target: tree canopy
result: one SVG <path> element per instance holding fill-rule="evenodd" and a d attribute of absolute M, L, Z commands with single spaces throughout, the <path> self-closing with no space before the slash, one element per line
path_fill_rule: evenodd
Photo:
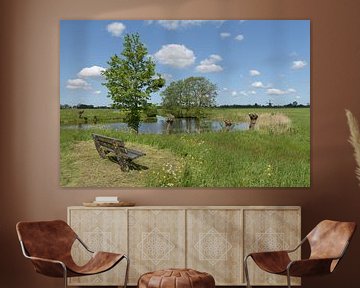
<path fill-rule="evenodd" d="M 148 56 L 148 52 L 146 46 L 141 42 L 139 34 L 127 34 L 124 36 L 123 49 L 121 56 L 116 55 L 112 56 L 108 62 L 109 68 L 102 73 L 107 81 L 103 84 L 108 88 L 108 95 L 113 101 L 113 106 L 116 108 L 125 109 L 129 112 L 127 118 L 128 126 L 138 131 L 140 120 L 140 113 L 148 106 L 151 93 L 155 92 L 165 85 L 165 80 L 155 71 L 156 65 L 152 58 Z"/>
<path fill-rule="evenodd" d="M 169 86 L 161 93 L 162 99 L 162 105 L 166 108 L 170 109 L 175 108 L 183 108 L 187 109 L 196 108 L 211 107 L 215 105 L 215 99 L 217 95 L 217 89 L 216 85 L 212 83 L 207 79 L 203 77 L 190 77 L 185 79 L 177 81 L 171 82 Z"/>

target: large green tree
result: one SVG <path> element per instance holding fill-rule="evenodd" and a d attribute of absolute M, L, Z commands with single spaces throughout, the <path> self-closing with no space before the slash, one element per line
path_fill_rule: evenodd
<path fill-rule="evenodd" d="M 113 101 L 113 106 L 116 108 L 124 109 L 128 112 L 126 121 L 129 126 L 138 132 L 141 117 L 141 113 L 149 104 L 150 94 L 157 91 L 165 85 L 165 80 L 155 71 L 156 65 L 152 58 L 148 56 L 148 52 L 146 46 L 141 42 L 139 34 L 126 34 L 124 38 L 123 49 L 121 56 L 116 55 L 112 56 L 108 62 L 109 68 L 102 73 L 107 81 L 102 84 L 108 88 L 108 95 Z"/>
<path fill-rule="evenodd" d="M 162 99 L 162 105 L 166 108 L 170 110 L 182 109 L 183 108 L 188 110 L 192 108 L 199 108 L 210 107 L 215 105 L 215 99 L 217 95 L 217 89 L 216 85 L 211 82 L 207 79 L 203 77 L 190 77 L 185 79 L 177 81 L 171 82 L 169 86 L 161 93 Z"/>

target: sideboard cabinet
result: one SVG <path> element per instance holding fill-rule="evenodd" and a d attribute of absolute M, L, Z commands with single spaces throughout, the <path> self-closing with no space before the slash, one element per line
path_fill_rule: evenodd
<path fill-rule="evenodd" d="M 79 207 L 68 207 L 68 223 L 91 249 L 129 254 L 130 261 L 129 285 L 136 285 L 140 275 L 146 272 L 167 268 L 182 268 L 186 267 L 210 273 L 214 276 L 217 285 L 246 285 L 243 270 L 243 257 L 251 252 L 270 250 L 290 249 L 296 246 L 300 241 L 301 235 L 301 208 L 296 206 L 213 206 L 209 207 L 201 206 L 161 206 L 157 207 L 149 206 L 124 208 L 104 207 L 95 208 Z M 125 263 L 121 263 L 117 267 L 105 273 L 86 277 L 70 278 L 69 285 L 105 285 L 120 285 L 124 279 Z M 261 271 L 253 262 L 249 261 L 250 280 L 253 285 L 286 285 L 286 277 L 274 275 Z M 87 262 L 89 255 L 76 242 L 72 250 L 73 257 L 79 263 Z M 300 250 L 293 254 L 294 258 L 300 258 Z M 299 279 L 293 279 L 292 283 L 300 285 Z"/>

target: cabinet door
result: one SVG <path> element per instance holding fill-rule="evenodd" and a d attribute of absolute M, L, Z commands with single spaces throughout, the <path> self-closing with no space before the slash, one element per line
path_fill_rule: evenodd
<path fill-rule="evenodd" d="M 185 268 L 185 210 L 144 209 L 129 210 L 129 254 L 131 261 L 131 266 L 129 278 L 130 284 L 136 284 L 140 275 L 146 272 L 169 268 Z"/>
<path fill-rule="evenodd" d="M 120 253 L 127 253 L 127 217 L 125 209 L 105 209 L 69 209 L 68 220 L 69 224 L 89 248 L 94 251 L 102 251 Z M 94 285 L 98 286 L 109 285 L 122 285 L 124 280 L 126 261 L 122 261 L 116 266 L 107 272 L 91 276 L 69 278 L 69 285 Z M 73 246 L 72 253 L 73 257 L 76 263 L 83 264 L 89 260 L 89 254 L 77 240 Z"/>
<path fill-rule="evenodd" d="M 187 210 L 187 266 L 194 269 L 207 272 L 213 275 L 217 285 L 238 285 L 243 282 L 242 277 L 242 265 L 243 261 L 242 244 L 243 237 L 242 226 L 242 210 L 223 210 L 219 209 L 213 210 Z"/>
<path fill-rule="evenodd" d="M 300 209 L 263 209 L 251 210 L 244 210 L 244 254 L 246 255 L 252 252 L 283 250 L 295 248 L 301 242 L 300 219 Z M 252 259 L 248 259 L 250 283 L 253 285 L 286 285 L 286 277 L 267 273 L 258 268 Z M 296 253 L 292 253 L 292 258 L 300 259 L 301 254 L 299 249 Z M 292 278 L 292 284 L 297 285 L 301 284 L 299 278 Z"/>

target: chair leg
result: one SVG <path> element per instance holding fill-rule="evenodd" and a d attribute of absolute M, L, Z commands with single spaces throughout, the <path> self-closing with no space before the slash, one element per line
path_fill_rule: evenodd
<path fill-rule="evenodd" d="M 64 288 L 67 288 L 68 287 L 67 282 L 67 271 L 66 266 L 62 264 L 63 270 L 64 268 L 64 274 L 63 272 L 64 278 L 63 276 L 64 280 Z"/>
<path fill-rule="evenodd" d="M 130 260 L 125 254 L 124 258 L 126 259 L 126 270 L 125 275 L 124 284 L 123 288 L 127 288 L 127 284 L 128 280 L 129 268 Z"/>
<path fill-rule="evenodd" d="M 247 255 L 244 259 L 244 270 L 245 276 L 247 287 L 247 288 L 251 288 L 249 277 L 248 269 L 247 260 L 250 255 Z"/>
<path fill-rule="evenodd" d="M 288 288 L 291 288 L 291 280 L 290 276 L 289 269 L 287 269 L 287 280 Z"/>

